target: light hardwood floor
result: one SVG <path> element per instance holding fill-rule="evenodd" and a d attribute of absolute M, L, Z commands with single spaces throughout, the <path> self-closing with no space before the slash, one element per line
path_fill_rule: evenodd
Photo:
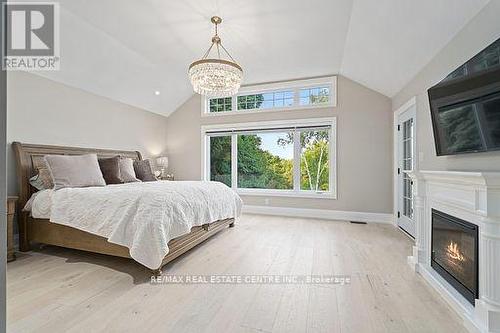
<path fill-rule="evenodd" d="M 8 264 L 8 332 L 282 332 L 466 332 L 457 316 L 445 303 L 419 276 L 414 274 L 406 263 L 406 256 L 410 253 L 411 241 L 392 226 L 372 224 L 360 225 L 341 222 L 249 215 L 244 215 L 234 228 L 223 231 L 164 268 L 164 274 L 246 274 L 273 274 L 300 275 L 320 274 L 351 275 L 350 285 L 247 285 L 238 284 L 216 285 L 212 284 L 152 285 L 147 270 L 129 260 L 51 247 L 18 256 L 18 260 Z"/>

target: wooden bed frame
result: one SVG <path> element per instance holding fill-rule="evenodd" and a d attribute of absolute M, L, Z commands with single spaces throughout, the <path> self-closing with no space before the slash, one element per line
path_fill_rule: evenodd
<path fill-rule="evenodd" d="M 18 218 L 20 251 L 31 251 L 31 242 L 46 244 L 127 258 L 131 258 L 128 248 L 108 242 L 104 237 L 99 236 L 70 227 L 51 222 L 47 219 L 33 219 L 28 212 L 23 212 L 22 209 L 31 196 L 36 190 L 29 183 L 29 179 L 41 169 L 46 167 L 44 155 L 78 155 L 94 153 L 100 157 L 112 157 L 118 155 L 136 160 L 142 160 L 140 152 L 136 151 L 126 151 L 55 146 L 28 144 L 17 142 L 12 143 L 17 162 L 17 173 L 19 188 Z M 192 228 L 190 233 L 171 240 L 168 244 L 169 252 L 163 260 L 159 268 L 152 272 L 156 275 L 161 274 L 161 268 L 166 264 L 194 247 L 226 227 L 234 227 L 234 218 L 231 218 Z"/>

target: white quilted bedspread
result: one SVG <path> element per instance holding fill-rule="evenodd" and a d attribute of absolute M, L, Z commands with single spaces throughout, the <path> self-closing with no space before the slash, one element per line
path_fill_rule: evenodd
<path fill-rule="evenodd" d="M 37 199 L 44 200 L 50 199 L 50 221 L 69 226 L 107 238 L 109 242 L 129 247 L 131 258 L 151 269 L 157 269 L 169 250 L 167 245 L 170 240 L 190 232 L 192 227 L 224 219 L 238 217 L 241 211 L 242 201 L 234 191 L 222 183 L 201 181 L 157 181 L 159 182 L 130 183 L 100 187 L 78 188 L 67 188 L 54 191 L 48 195 L 35 197 L 32 203 L 33 211 L 36 211 Z"/>

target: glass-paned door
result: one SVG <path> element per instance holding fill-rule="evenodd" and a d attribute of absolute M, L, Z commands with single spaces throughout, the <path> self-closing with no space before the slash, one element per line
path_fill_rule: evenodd
<path fill-rule="evenodd" d="M 413 237 L 415 233 L 414 212 L 412 190 L 412 182 L 407 172 L 414 170 L 415 160 L 415 125 L 414 127 L 415 117 L 414 106 L 400 115 L 398 123 L 398 181 L 399 196 L 398 219 L 398 226 L 401 228 Z"/>

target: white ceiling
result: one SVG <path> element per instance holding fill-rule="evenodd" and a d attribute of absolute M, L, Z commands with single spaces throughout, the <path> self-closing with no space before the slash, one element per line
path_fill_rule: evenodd
<path fill-rule="evenodd" d="M 397 93 L 482 8 L 489 0 L 269 0 L 148 0 L 61 0 L 61 70 L 56 72 L 40 72 L 45 77 L 160 114 L 169 115 L 193 94 L 187 75 L 187 66 L 202 55 L 208 46 L 212 33 L 211 16 L 217 14 L 224 20 L 220 28 L 220 35 L 225 46 L 244 69 L 244 84 L 310 77 L 339 73 L 391 97 Z"/>
<path fill-rule="evenodd" d="M 392 97 L 404 87 L 489 1 L 488 0 L 354 0 L 350 23 L 344 50 L 343 59 L 340 72 L 346 76 L 386 95 Z"/>

